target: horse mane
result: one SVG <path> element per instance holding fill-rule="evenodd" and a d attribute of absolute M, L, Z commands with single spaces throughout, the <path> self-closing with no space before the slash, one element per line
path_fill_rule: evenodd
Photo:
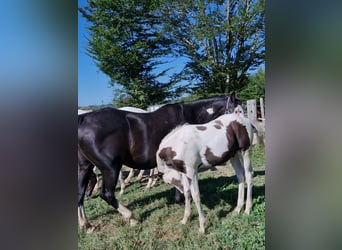
<path fill-rule="evenodd" d="M 202 99 L 195 100 L 187 102 L 182 102 L 179 104 L 183 104 L 188 105 L 186 104 L 193 105 L 202 105 L 209 101 L 211 102 L 216 101 L 222 101 L 222 99 L 227 99 L 227 96 L 216 96 L 218 97 L 213 97 Z"/>

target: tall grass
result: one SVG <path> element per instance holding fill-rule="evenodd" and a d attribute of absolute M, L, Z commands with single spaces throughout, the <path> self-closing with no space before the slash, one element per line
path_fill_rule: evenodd
<path fill-rule="evenodd" d="M 82 230 L 78 232 L 78 249 L 264 249 L 265 237 L 265 181 L 264 148 L 260 146 L 254 146 L 252 160 L 254 172 L 253 201 L 253 208 L 250 216 L 231 213 L 237 202 L 237 179 L 231 166 L 217 167 L 218 171 L 206 171 L 199 173 L 199 184 L 201 195 L 201 202 L 206 218 L 206 235 L 198 233 L 199 225 L 197 210 L 193 203 L 190 217 L 186 225 L 181 225 L 180 221 L 183 216 L 184 208 L 174 203 L 174 191 L 172 187 L 165 184 L 160 180 L 157 187 L 147 191 L 143 190 L 146 183 L 135 182 L 126 188 L 125 193 L 119 201 L 133 211 L 135 218 L 141 222 L 137 227 L 131 227 L 123 220 L 121 215 L 97 196 L 85 199 L 85 207 L 89 221 L 98 228 L 91 235 Z"/>

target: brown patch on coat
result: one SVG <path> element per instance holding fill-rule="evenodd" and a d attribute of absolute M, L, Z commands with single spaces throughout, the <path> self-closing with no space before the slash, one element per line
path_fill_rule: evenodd
<path fill-rule="evenodd" d="M 227 149 L 227 151 L 223 152 L 221 156 L 214 155 L 214 154 L 210 148 L 208 146 L 207 148 L 204 155 L 209 164 L 213 166 L 221 164 L 227 161 L 232 157 L 235 155 L 238 150 L 247 150 L 250 146 L 251 142 L 250 142 L 247 130 L 245 126 L 236 121 L 232 121 L 226 128 L 226 134 L 228 142 Z"/>
<path fill-rule="evenodd" d="M 165 147 L 167 148 L 164 148 L 160 151 L 159 156 L 165 162 L 167 166 L 177 171 L 184 173 L 186 173 L 185 165 L 183 160 L 176 160 L 172 159 L 176 156 L 176 152 L 171 149 L 173 148 L 169 147 Z"/>
<path fill-rule="evenodd" d="M 184 191 L 184 189 L 182 184 L 181 181 L 174 178 L 172 178 L 171 183 L 172 184 L 177 187 L 181 190 L 182 190 L 183 193 Z"/>
<path fill-rule="evenodd" d="M 245 126 L 236 121 L 232 121 L 227 127 L 226 135 L 228 140 L 228 144 L 229 150 L 246 150 L 250 147 L 251 143 L 248 134 L 247 130 Z"/>
<path fill-rule="evenodd" d="M 223 126 L 224 126 L 222 122 L 223 121 L 217 120 L 215 120 L 214 123 L 215 123 L 222 127 Z"/>
<path fill-rule="evenodd" d="M 224 126 L 222 122 L 219 120 L 215 120 L 214 123 L 215 123 L 214 126 L 216 129 L 220 129 Z"/>
<path fill-rule="evenodd" d="M 203 131 L 207 129 L 207 127 L 205 126 L 196 126 L 197 129 Z"/>
<path fill-rule="evenodd" d="M 212 166 L 214 166 L 222 164 L 229 160 L 231 157 L 235 155 L 236 151 L 232 151 L 228 150 L 224 152 L 223 153 L 221 156 L 216 156 L 208 146 L 204 154 L 204 155 L 208 163 Z"/>
<path fill-rule="evenodd" d="M 173 148 L 169 147 L 165 147 L 167 148 L 164 148 L 160 151 L 159 156 L 162 160 L 167 161 L 167 159 L 172 159 L 175 155 L 176 157 L 176 152 L 171 149 Z"/>

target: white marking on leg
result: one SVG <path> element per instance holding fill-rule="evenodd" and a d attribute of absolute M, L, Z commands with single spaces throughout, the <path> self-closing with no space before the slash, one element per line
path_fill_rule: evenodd
<path fill-rule="evenodd" d="M 125 187 L 126 186 L 124 181 L 123 178 L 122 174 L 122 170 L 120 170 L 119 175 L 120 189 L 119 197 L 121 197 L 123 195 Z"/>
<path fill-rule="evenodd" d="M 252 208 L 252 196 L 253 178 L 253 172 L 251 164 L 250 155 L 250 150 L 246 150 L 245 152 L 242 152 L 244 161 L 244 167 L 247 185 L 247 196 L 246 201 L 245 214 L 250 214 L 250 212 Z"/>
<path fill-rule="evenodd" d="M 138 224 L 138 221 L 133 218 L 133 214 L 132 213 L 129 209 L 122 205 L 123 204 L 118 203 L 118 209 L 117 209 L 119 213 L 123 215 L 124 219 L 130 222 L 130 226 L 134 226 Z"/>
<path fill-rule="evenodd" d="M 129 209 L 122 205 L 123 204 L 118 203 L 118 209 L 116 210 L 120 211 L 118 212 L 122 214 L 125 219 L 130 219 L 132 217 L 132 213 Z"/>
<path fill-rule="evenodd" d="M 206 109 L 206 110 L 208 114 L 213 114 L 214 110 L 213 112 L 213 108 L 210 108 Z"/>
<path fill-rule="evenodd" d="M 93 192 L 98 193 L 100 188 L 100 179 L 96 177 L 97 179 L 97 181 L 94 188 Z"/>
<path fill-rule="evenodd" d="M 196 205 L 199 216 L 199 223 L 200 225 L 199 232 L 204 234 L 205 232 L 205 217 L 203 211 L 201 207 L 200 199 L 199 186 L 198 188 L 197 172 L 192 180 L 190 187 L 193 200 Z"/>
<path fill-rule="evenodd" d="M 237 153 L 235 156 L 230 159 L 232 165 L 236 173 L 236 174 L 238 181 L 238 196 L 237 205 L 233 211 L 239 214 L 244 204 L 244 178 L 245 180 L 244 174 L 244 170 L 239 159 L 239 155 Z"/>
<path fill-rule="evenodd" d="M 181 220 L 181 224 L 185 225 L 191 213 L 191 209 L 190 192 L 190 188 L 189 181 L 188 181 L 186 176 L 184 175 L 182 175 L 183 186 L 184 188 L 185 206 L 183 219 Z"/>
<path fill-rule="evenodd" d="M 142 179 L 144 172 L 144 170 L 140 170 L 139 174 L 136 179 L 136 180 L 140 181 Z"/>
<path fill-rule="evenodd" d="M 159 169 L 155 168 L 151 170 L 153 177 L 152 176 L 153 181 L 151 185 L 151 187 L 154 187 L 157 181 L 158 177 L 157 178 L 158 170 Z"/>
<path fill-rule="evenodd" d="M 153 177 L 153 169 L 151 169 L 150 172 L 147 185 L 145 188 L 146 190 L 149 189 L 150 189 L 151 185 L 152 187 Z"/>
<path fill-rule="evenodd" d="M 86 228 L 91 227 L 91 226 L 87 219 L 83 206 L 81 205 L 82 206 L 78 206 L 78 219 L 80 227 L 81 228 Z"/>
<path fill-rule="evenodd" d="M 130 181 L 134 174 L 134 170 L 135 169 L 131 168 L 129 174 L 125 180 L 124 181 L 125 185 L 126 184 L 130 183 Z"/>
<path fill-rule="evenodd" d="M 96 165 L 93 169 L 93 174 L 94 172 L 97 181 L 93 190 L 93 194 L 94 192 L 97 193 L 100 187 L 100 181 L 98 177 L 97 179 L 97 168 Z"/>

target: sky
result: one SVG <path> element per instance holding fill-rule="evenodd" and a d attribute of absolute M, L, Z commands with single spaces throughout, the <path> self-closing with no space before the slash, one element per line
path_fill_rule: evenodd
<path fill-rule="evenodd" d="M 113 95 L 113 87 L 110 87 L 109 82 L 110 78 L 100 71 L 91 57 L 86 54 L 87 42 L 86 38 L 87 36 L 87 31 L 86 29 L 87 23 L 80 13 L 78 13 L 78 106 L 98 105 L 112 103 Z M 79 0 L 78 2 L 79 6 L 85 6 L 87 1 L 83 0 Z"/>

